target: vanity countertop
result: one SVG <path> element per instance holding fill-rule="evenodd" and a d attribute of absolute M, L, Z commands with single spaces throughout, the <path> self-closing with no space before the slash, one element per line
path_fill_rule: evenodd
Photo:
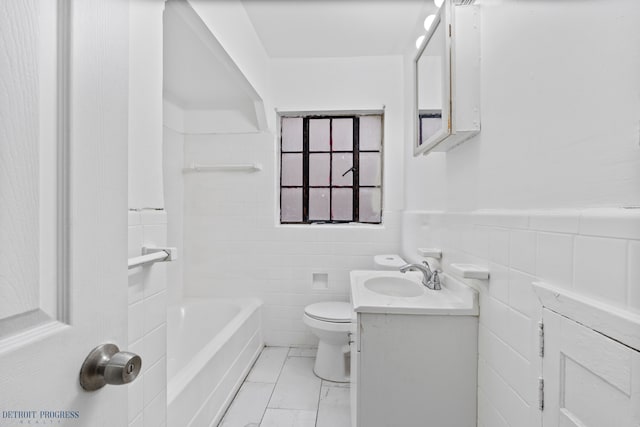
<path fill-rule="evenodd" d="M 355 312 L 362 313 L 433 315 L 468 315 L 477 316 L 479 312 L 478 297 L 477 291 L 446 274 L 441 276 L 442 290 L 432 290 L 425 287 L 421 284 L 422 274 L 418 272 L 401 273 L 396 271 L 356 270 L 350 272 L 351 286 L 351 302 Z M 396 296 L 388 295 L 374 291 L 366 286 L 367 281 L 373 279 L 380 283 L 388 278 L 390 282 L 401 280 L 414 282 L 422 292 L 415 296 Z M 392 284 L 386 288 L 392 288 Z"/>

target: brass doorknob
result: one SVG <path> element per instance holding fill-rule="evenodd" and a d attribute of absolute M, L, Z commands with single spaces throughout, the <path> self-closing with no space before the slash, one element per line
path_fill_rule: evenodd
<path fill-rule="evenodd" d="M 142 363 L 140 356 L 133 353 L 121 351 L 115 344 L 103 344 L 93 349 L 86 358 L 82 365 L 79 378 L 80 384 L 84 390 L 91 391 L 98 390 L 107 384 L 118 385 L 126 384 L 132 382 L 140 372 Z"/>

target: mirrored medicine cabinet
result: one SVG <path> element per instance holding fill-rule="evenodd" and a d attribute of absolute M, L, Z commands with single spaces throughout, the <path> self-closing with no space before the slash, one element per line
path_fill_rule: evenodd
<path fill-rule="evenodd" d="M 480 131 L 480 31 L 479 6 L 464 4 L 454 0 L 445 0 L 438 12 L 418 51 L 414 61 L 415 81 L 414 93 L 415 97 L 415 119 L 414 156 L 435 151 L 447 151 L 472 137 Z"/>

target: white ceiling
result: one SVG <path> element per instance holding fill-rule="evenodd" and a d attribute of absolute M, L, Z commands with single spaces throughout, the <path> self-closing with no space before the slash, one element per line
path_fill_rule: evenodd
<path fill-rule="evenodd" d="M 241 0 L 268 55 L 273 58 L 378 56 L 402 54 L 413 46 L 417 37 L 424 32 L 422 25 L 425 17 L 436 10 L 432 0 L 256 0 Z"/>
<path fill-rule="evenodd" d="M 422 25 L 425 16 L 436 11 L 432 0 L 241 0 L 269 56 L 274 58 L 381 56 L 401 54 L 413 48 L 416 37 L 424 32 Z M 258 97 L 226 53 L 187 2 L 168 2 L 164 16 L 164 95 L 166 99 L 187 110 L 236 110 L 252 121 L 256 121 L 254 104 Z"/>

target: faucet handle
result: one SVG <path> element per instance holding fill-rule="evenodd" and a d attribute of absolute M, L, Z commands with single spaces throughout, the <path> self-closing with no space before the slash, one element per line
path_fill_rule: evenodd
<path fill-rule="evenodd" d="M 440 274 L 442 272 L 438 270 L 434 270 L 430 281 L 433 285 L 433 289 L 436 290 L 441 290 L 441 281 L 439 276 L 439 272 Z"/>

